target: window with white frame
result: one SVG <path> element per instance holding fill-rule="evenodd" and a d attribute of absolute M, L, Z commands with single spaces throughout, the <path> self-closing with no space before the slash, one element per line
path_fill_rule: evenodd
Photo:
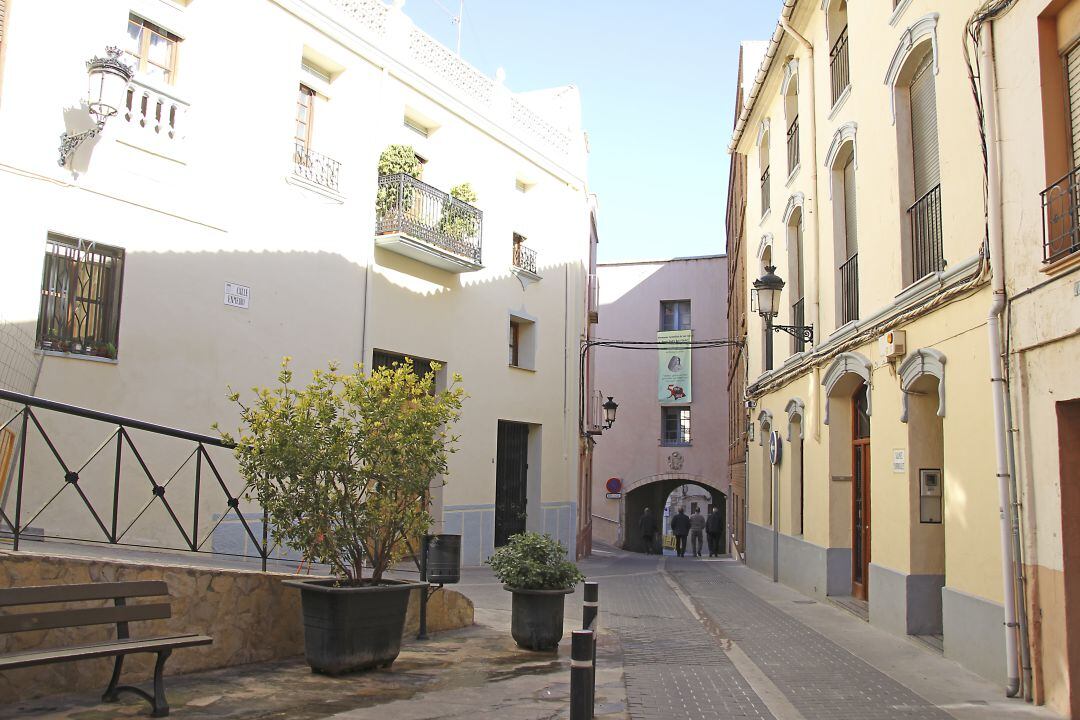
<path fill-rule="evenodd" d="M 126 42 L 124 48 L 126 60 L 141 74 L 150 78 L 160 80 L 168 84 L 175 84 L 178 48 L 181 41 L 180 37 L 137 15 L 131 14 L 128 21 Z"/>
<path fill-rule="evenodd" d="M 687 446 L 691 444 L 690 420 L 690 407 L 661 407 L 661 446 Z"/>

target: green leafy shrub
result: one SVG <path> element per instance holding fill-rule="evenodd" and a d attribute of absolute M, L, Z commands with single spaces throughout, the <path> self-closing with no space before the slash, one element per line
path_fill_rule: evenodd
<path fill-rule="evenodd" d="M 524 589 L 571 589 L 585 577 L 574 563 L 569 560 L 567 548 L 549 535 L 530 532 L 511 536 L 506 545 L 498 549 L 487 561 L 500 581 L 511 588 Z"/>
<path fill-rule="evenodd" d="M 385 571 L 404 556 L 409 540 L 423 534 L 431 527 L 428 490 L 438 476 L 447 474 L 447 455 L 454 452 L 458 438 L 448 432 L 459 417 L 463 395 L 456 373 L 450 388 L 433 393 L 436 366 L 422 377 L 414 372 L 412 361 L 365 373 L 358 364 L 352 373 L 341 373 L 333 362 L 326 370 L 316 370 L 309 385 L 297 389 L 286 357 L 275 388 L 254 388 L 255 401 L 246 406 L 230 388 L 230 399 L 239 405 L 244 428 L 238 440 L 223 432 L 225 441 L 236 444 L 235 452 L 248 497 L 254 496 L 268 514 L 274 541 L 301 551 L 307 559 L 329 565 L 342 584 L 362 584 L 364 560 L 371 564 L 371 582 L 378 583 Z"/>
<path fill-rule="evenodd" d="M 423 167 L 417 158 L 414 148 L 410 145 L 400 145 L 394 144 L 387 147 L 381 154 L 378 161 L 378 173 L 380 177 L 401 174 L 408 175 L 420 179 Z M 377 194 L 377 209 L 379 216 L 383 217 L 397 210 L 398 190 L 397 186 L 379 187 Z M 402 189 L 401 202 L 401 210 L 407 212 L 412 208 L 414 188 L 407 185 Z"/>
<path fill-rule="evenodd" d="M 462 241 L 473 237 L 477 234 L 478 226 L 478 218 L 468 209 L 448 199 L 443 204 L 440 220 L 440 231 L 455 240 Z M 478 201 L 478 196 L 469 183 L 465 182 L 450 188 L 450 197 L 465 203 L 474 204 Z"/>

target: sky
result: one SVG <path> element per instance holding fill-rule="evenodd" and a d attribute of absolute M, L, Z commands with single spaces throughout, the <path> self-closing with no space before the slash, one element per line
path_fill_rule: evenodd
<path fill-rule="evenodd" d="M 717 254 L 725 251 L 724 223 L 729 159 L 726 151 L 732 132 L 739 41 L 769 39 L 776 25 L 781 0 L 686 0 L 660 3 L 653 0 L 465 0 L 461 55 L 490 77 L 503 66 L 508 88 L 516 92 L 573 84 L 581 89 L 584 125 L 590 139 L 589 188 L 599 196 L 599 262 L 610 262 Z M 406 0 L 405 11 L 417 25 L 452 49 L 456 47 L 457 29 L 450 19 L 458 13 L 458 0 Z"/>

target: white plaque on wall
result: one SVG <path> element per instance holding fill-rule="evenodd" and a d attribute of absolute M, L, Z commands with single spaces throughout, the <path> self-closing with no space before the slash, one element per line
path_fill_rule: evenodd
<path fill-rule="evenodd" d="M 902 473 L 906 471 L 906 449 L 894 449 L 892 457 L 892 469 L 894 473 Z"/>
<path fill-rule="evenodd" d="M 250 287 L 230 282 L 226 282 L 224 292 L 224 304 L 228 306 L 244 309 L 248 309 L 250 301 Z"/>

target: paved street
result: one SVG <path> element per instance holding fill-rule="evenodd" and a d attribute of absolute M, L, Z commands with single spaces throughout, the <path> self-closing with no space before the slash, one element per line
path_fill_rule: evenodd
<path fill-rule="evenodd" d="M 1004 698 L 1000 690 L 918 643 L 881 632 L 842 609 L 813 601 L 774 583 L 734 561 L 644 556 L 602 549 L 581 567 L 601 586 L 601 631 L 598 717 L 677 720 L 683 718 L 865 719 L 1055 717 L 1041 709 Z M 174 678 L 170 685 L 173 716 L 197 718 L 458 718 L 568 718 L 569 647 L 565 641 L 557 656 L 518 651 L 508 637 L 510 597 L 486 569 L 467 570 L 458 588 L 476 602 L 476 628 L 441 634 L 428 643 L 409 642 L 393 670 L 335 679 L 312 675 L 301 660 L 241 667 Z M 120 706 L 105 706 L 84 695 L 31 701 L 0 711 L 0 718 L 102 718 L 142 716 L 145 706 L 132 701 Z M 580 626 L 581 594 L 576 592 L 567 601 L 567 631 Z"/>

